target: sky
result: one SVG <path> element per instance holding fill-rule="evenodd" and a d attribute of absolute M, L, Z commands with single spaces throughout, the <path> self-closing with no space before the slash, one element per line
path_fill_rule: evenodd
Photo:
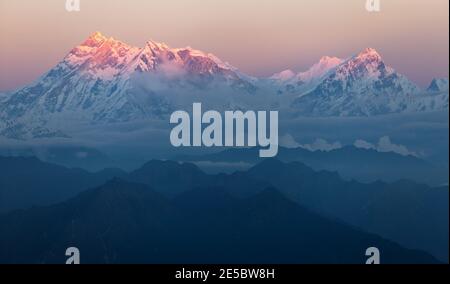
<path fill-rule="evenodd" d="M 164 42 L 172 47 L 191 47 L 212 53 L 248 74 L 255 76 L 268 76 L 286 69 L 304 71 L 325 55 L 345 58 L 358 53 L 366 47 L 376 48 L 386 63 L 424 88 L 435 77 L 449 77 L 449 0 L 381 0 L 381 11 L 369 13 L 365 7 L 366 0 L 149 0 L 80 0 L 80 12 L 68 12 L 65 8 L 65 0 L 0 0 L 0 91 L 12 90 L 30 83 L 54 66 L 75 46 L 81 43 L 95 30 L 135 46 L 142 46 L 149 40 Z"/>

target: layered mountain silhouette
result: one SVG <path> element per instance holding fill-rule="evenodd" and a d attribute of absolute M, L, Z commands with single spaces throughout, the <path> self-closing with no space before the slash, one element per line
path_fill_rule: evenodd
<path fill-rule="evenodd" d="M 7 157 L 36 157 L 41 161 L 73 168 L 79 168 L 86 169 L 90 171 L 99 171 L 106 168 L 117 168 L 117 163 L 106 154 L 96 148 L 84 146 L 68 145 L 42 145 L 38 147 L 29 146 L 21 147 L 13 147 L 7 146 L 0 147 L 0 156 Z"/>
<path fill-rule="evenodd" d="M 362 182 L 373 182 L 379 180 L 389 182 L 393 182 L 402 179 L 407 179 L 436 186 L 444 184 L 448 184 L 448 168 L 441 166 L 436 166 L 420 158 L 410 155 L 406 156 L 391 152 L 382 152 L 372 149 L 368 149 L 358 148 L 354 146 L 345 146 L 341 148 L 328 151 L 322 151 L 320 150 L 312 151 L 300 147 L 296 148 L 290 148 L 280 147 L 276 159 L 286 162 L 298 161 L 304 163 L 315 170 L 321 170 L 336 171 L 343 177 L 347 179 L 355 179 Z M 233 169 L 233 165 L 239 166 L 243 162 L 250 166 L 256 164 L 261 161 L 258 157 L 258 149 L 254 148 L 234 148 L 215 153 L 200 155 L 180 155 L 173 158 L 177 160 L 189 162 L 205 163 L 205 170 L 211 163 L 229 165 L 229 168 Z"/>
<path fill-rule="evenodd" d="M 448 217 L 449 210 L 448 205 L 449 191 L 448 187 L 432 188 L 405 180 L 392 183 L 377 182 L 364 184 L 353 181 L 343 181 L 337 173 L 324 171 L 316 172 L 299 162 L 283 163 L 275 159 L 258 164 L 247 172 L 251 177 L 268 182 L 281 190 L 286 196 L 312 210 L 321 214 L 339 219 L 368 231 L 376 233 L 410 247 L 420 248 L 432 252 L 439 257 L 448 261 Z"/>
<path fill-rule="evenodd" d="M 437 263 L 436 259 L 425 253 L 405 249 L 394 243 L 343 224 L 314 214 L 288 199 L 275 189 L 267 188 L 248 198 L 239 199 L 229 194 L 225 189 L 214 187 L 199 188 L 187 191 L 171 201 L 147 186 L 114 179 L 99 187 L 86 191 L 67 201 L 53 206 L 36 208 L 0 216 L 0 263 L 65 263 L 64 251 L 69 246 L 75 246 L 80 250 L 82 263 L 277 263 L 365 263 L 365 250 L 372 245 L 380 249 L 383 263 Z"/>
<path fill-rule="evenodd" d="M 279 109 L 296 116 L 369 116 L 393 113 L 448 110 L 448 83 L 442 80 L 434 80 L 427 90 L 420 90 L 416 85 L 387 65 L 376 50 L 369 48 L 347 59 L 325 56 L 305 72 L 284 71 L 269 78 L 255 78 L 247 75 L 212 54 L 189 48 L 172 48 L 165 44 L 149 40 L 144 47 L 135 47 L 97 32 L 70 51 L 61 62 L 33 83 L 9 94 L 2 95 L 0 101 L 0 137 L 28 140 L 33 138 L 76 137 L 80 126 L 97 126 L 153 119 L 166 119 L 173 110 L 190 107 L 193 102 L 201 102 L 212 109 L 244 109 L 248 108 Z"/>
<path fill-rule="evenodd" d="M 394 241 L 407 248 L 426 251 L 443 261 L 448 261 L 448 187 L 434 188 L 405 180 L 392 183 L 377 182 L 371 183 L 363 183 L 343 180 L 336 172 L 316 171 L 299 162 L 286 163 L 276 160 L 266 160 L 247 171 L 216 175 L 206 174 L 193 164 L 168 161 L 150 161 L 140 168 L 129 173 L 117 171 L 106 176 L 118 176 L 127 183 L 144 185 L 171 203 L 177 200 L 185 200 L 184 207 L 188 206 L 203 208 L 209 205 L 211 212 L 203 212 L 209 216 L 218 208 L 228 211 L 228 205 L 215 203 L 207 199 L 209 195 L 193 197 L 193 189 L 217 189 L 227 197 L 219 202 L 225 202 L 229 199 L 249 200 L 262 193 L 265 189 L 273 187 L 290 201 L 328 219 L 337 220 Z M 26 208 L 32 205 L 44 205 L 59 202 L 84 190 L 89 186 L 105 179 L 105 173 L 87 174 L 75 169 L 67 169 L 44 163 L 34 159 L 8 158 L 9 172 L 0 180 L 1 188 L 2 211 L 9 211 L 8 215 L 3 215 L 5 222 L 15 222 L 11 216 L 22 216 L 23 212 L 10 213 L 12 208 Z M 91 218 L 101 217 L 106 219 L 105 214 L 93 211 Z M 197 198 L 200 202 L 190 204 L 189 198 Z M 68 206 L 60 204 L 56 206 L 61 210 Z M 160 225 L 166 224 L 166 219 L 160 219 Z M 120 214 L 122 209 L 118 208 L 116 214 Z M 264 211 L 269 205 L 259 209 Z M 37 216 L 37 212 L 29 215 Z M 124 201 L 128 198 L 125 194 Z"/>
<path fill-rule="evenodd" d="M 63 201 L 73 196 L 83 190 L 100 185 L 112 178 L 118 176 L 122 176 L 126 173 L 118 169 L 106 169 L 95 173 L 91 173 L 81 169 L 71 169 L 53 164 L 43 162 L 33 157 L 0 157 L 0 213 L 14 209 L 21 209 L 30 207 L 34 205 L 48 205 L 54 203 Z"/>

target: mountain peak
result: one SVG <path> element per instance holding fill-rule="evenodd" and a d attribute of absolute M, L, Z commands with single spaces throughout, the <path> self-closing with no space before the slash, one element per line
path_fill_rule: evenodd
<path fill-rule="evenodd" d="M 427 91 L 434 92 L 444 92 L 449 90 L 449 80 L 446 78 L 433 78 L 433 79 L 428 88 L 427 87 Z"/>
<path fill-rule="evenodd" d="M 94 32 L 88 37 L 93 39 L 98 38 L 106 38 L 101 32 L 97 31 Z"/>
<path fill-rule="evenodd" d="M 342 61 L 340 58 L 327 56 L 323 56 L 319 61 L 306 71 L 302 72 L 297 75 L 298 79 L 305 82 L 308 82 L 319 79 L 321 78 L 331 70 L 336 67 L 342 63 Z"/>
<path fill-rule="evenodd" d="M 146 42 L 146 46 L 153 50 L 165 50 L 170 49 L 168 45 L 164 43 L 155 41 L 154 40 L 150 40 Z"/>
<path fill-rule="evenodd" d="M 282 71 L 271 76 L 270 79 L 274 80 L 285 81 L 286 81 L 293 78 L 296 75 L 295 72 L 289 69 Z"/>
<path fill-rule="evenodd" d="M 324 115 L 325 112 L 330 116 L 367 116 L 388 113 L 403 112 L 410 108 L 419 109 L 428 108 L 423 106 L 423 101 L 411 103 L 411 96 L 417 94 L 421 91 L 416 85 L 403 75 L 398 73 L 391 67 L 385 64 L 380 55 L 374 48 L 366 48 L 357 55 L 350 58 L 330 71 L 325 77 L 313 90 L 297 99 L 294 103 L 295 107 L 301 112 L 313 115 Z M 439 107 L 445 106 L 445 97 L 442 102 L 438 102 Z"/>
<path fill-rule="evenodd" d="M 74 48 L 75 50 L 77 49 L 81 49 L 86 51 L 89 50 L 97 50 L 101 47 L 111 47 L 109 48 L 116 47 L 122 47 L 131 48 L 133 47 L 113 37 L 108 37 L 104 35 L 100 32 L 96 31 L 90 35 L 89 36 L 82 44 Z"/>
<path fill-rule="evenodd" d="M 338 71 L 341 75 L 346 74 L 349 72 L 361 79 L 364 78 L 368 79 L 372 81 L 395 73 L 395 70 L 385 64 L 380 55 L 374 48 L 366 48 L 357 55 L 351 58 L 344 64 L 340 67 Z"/>
<path fill-rule="evenodd" d="M 365 58 L 369 58 L 381 60 L 381 57 L 379 53 L 373 48 L 367 48 L 358 54 L 357 58 L 361 58 L 359 59 Z"/>
<path fill-rule="evenodd" d="M 343 61 L 339 58 L 330 56 L 323 56 L 319 61 L 319 63 L 335 63 L 336 65 L 342 62 Z"/>
<path fill-rule="evenodd" d="M 92 47 L 97 46 L 107 40 L 107 37 L 106 37 L 101 33 L 97 31 L 96 31 L 89 36 L 83 44 L 83 45 Z"/>

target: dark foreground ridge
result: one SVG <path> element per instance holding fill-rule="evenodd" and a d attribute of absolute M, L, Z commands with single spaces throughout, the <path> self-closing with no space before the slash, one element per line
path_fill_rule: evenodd
<path fill-rule="evenodd" d="M 99 187 L 84 192 L 64 203 L 14 212 L 0 217 L 0 263 L 64 263 L 66 258 L 64 254 L 67 247 L 76 246 L 80 250 L 83 263 L 269 263 L 366 263 L 365 249 L 372 245 L 380 249 L 383 263 L 438 263 L 436 259 L 426 253 L 406 249 L 392 242 L 320 216 L 289 200 L 274 188 L 267 188 L 248 198 L 236 198 L 225 189 L 218 187 L 199 188 L 187 191 L 173 199 L 168 199 L 145 185 L 114 179 Z"/>

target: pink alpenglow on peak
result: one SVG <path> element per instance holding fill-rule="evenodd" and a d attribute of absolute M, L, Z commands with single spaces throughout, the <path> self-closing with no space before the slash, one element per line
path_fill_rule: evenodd
<path fill-rule="evenodd" d="M 360 52 L 358 56 L 359 57 L 361 58 L 366 57 L 376 57 L 381 58 L 380 54 L 373 48 L 367 48 Z"/>
<path fill-rule="evenodd" d="M 82 45 L 87 46 L 93 47 L 97 46 L 106 40 L 108 39 L 99 32 L 94 32 L 94 33 L 90 35 L 87 39 Z"/>
<path fill-rule="evenodd" d="M 338 73 L 342 73 L 346 74 L 348 72 L 354 73 L 355 76 L 360 77 L 364 77 L 371 80 L 376 79 L 383 74 L 387 76 L 395 73 L 395 70 L 385 64 L 380 54 L 373 48 L 366 48 L 361 52 L 357 55 L 351 58 L 341 65 L 338 69 Z"/>
<path fill-rule="evenodd" d="M 319 62 L 312 66 L 308 71 L 299 73 L 297 76 L 298 79 L 304 82 L 308 82 L 313 81 L 313 80 L 322 78 L 325 74 L 343 62 L 343 60 L 339 58 L 335 57 L 323 56 L 319 61 Z"/>
<path fill-rule="evenodd" d="M 122 42 L 111 37 L 107 38 L 98 32 L 95 32 L 86 40 L 80 45 L 71 50 L 66 56 L 61 64 L 63 68 L 67 68 L 70 70 L 76 71 L 91 77 L 107 80 L 110 80 L 121 73 L 123 67 L 130 63 L 137 54 L 139 49 Z"/>
<path fill-rule="evenodd" d="M 397 72 L 391 67 L 385 64 L 378 52 L 372 48 L 367 48 L 360 53 L 344 61 L 324 76 L 320 83 L 309 91 L 298 96 L 293 104 L 301 113 L 316 116 L 366 116 L 390 113 L 408 112 L 420 110 L 448 108 L 448 97 L 443 96 L 429 99 L 424 96 L 419 96 L 421 91 L 415 84 L 403 75 Z"/>
<path fill-rule="evenodd" d="M 286 81 L 292 79 L 296 74 L 295 72 L 289 69 L 288 69 L 275 74 L 270 77 L 270 79 L 280 81 Z"/>
<path fill-rule="evenodd" d="M 367 116 L 406 112 L 448 110 L 448 80 L 435 80 L 424 96 L 416 85 L 384 63 L 376 49 L 368 48 L 356 55 L 344 60 L 336 57 L 325 56 L 305 72 L 295 73 L 291 70 L 286 70 L 269 78 L 255 78 L 240 72 L 234 67 L 212 54 L 189 48 L 171 48 L 163 43 L 149 41 L 142 47 L 135 47 L 97 32 L 92 34 L 78 46 L 72 49 L 63 60 L 33 83 L 13 93 L 0 97 L 0 131 L 5 137 L 17 139 L 44 137 L 70 137 L 78 128 L 78 123 L 87 124 L 127 122 L 148 119 L 165 119 L 175 109 L 182 109 L 193 100 L 204 103 L 209 109 L 222 109 L 279 108 L 300 116 Z M 61 120 L 78 122 L 72 130 L 67 124 L 62 130 L 58 125 Z M 17 122 L 12 125 L 8 124 L 9 120 Z"/>
<path fill-rule="evenodd" d="M 158 42 L 150 39 L 142 48 L 129 45 L 113 38 L 104 36 L 99 32 L 95 32 L 88 37 L 83 43 L 76 47 L 64 58 L 63 62 L 69 69 L 78 71 L 95 78 L 106 80 L 111 80 L 118 75 L 128 77 L 135 72 L 157 72 L 168 73 L 167 75 L 172 76 L 176 70 L 175 74 L 182 73 L 186 73 L 196 75 L 224 76 L 231 80 L 240 81 L 241 75 L 236 68 L 221 60 L 215 55 L 188 47 L 182 48 L 171 48 L 167 44 Z"/>
<path fill-rule="evenodd" d="M 170 49 L 168 45 L 164 43 L 160 42 L 152 41 L 154 40 L 149 40 L 148 42 L 147 40 L 146 46 L 147 46 L 152 50 L 156 51 L 160 51 L 169 50 Z"/>
<path fill-rule="evenodd" d="M 270 77 L 271 80 L 282 82 L 294 81 L 298 82 L 309 83 L 318 80 L 324 76 L 328 72 L 343 62 L 343 60 L 337 57 L 323 56 L 317 63 L 310 67 L 307 71 L 296 73 L 289 69 L 275 74 Z"/>

